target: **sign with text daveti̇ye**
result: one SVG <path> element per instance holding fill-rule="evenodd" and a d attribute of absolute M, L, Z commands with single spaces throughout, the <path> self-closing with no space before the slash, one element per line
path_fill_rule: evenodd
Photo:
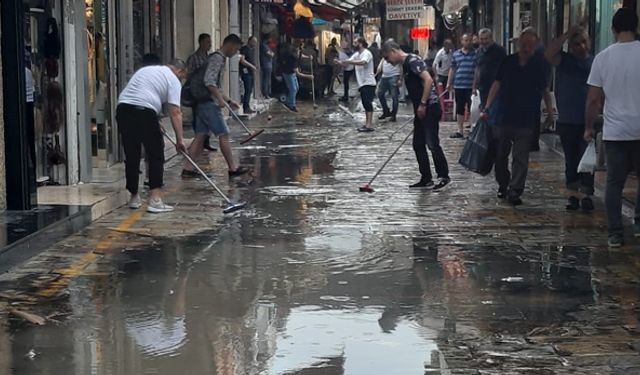
<path fill-rule="evenodd" d="M 409 20 L 416 20 L 422 17 L 424 9 L 424 0 L 386 0 L 386 18 L 388 21 Z"/>

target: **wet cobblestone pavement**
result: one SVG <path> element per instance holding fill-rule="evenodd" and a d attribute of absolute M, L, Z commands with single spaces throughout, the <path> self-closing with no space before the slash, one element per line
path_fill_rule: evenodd
<path fill-rule="evenodd" d="M 356 120 L 328 104 L 312 113 L 310 106 L 300 105 L 305 113 L 293 118 L 275 104 L 271 123 L 262 114 L 248 124 L 255 128 L 266 128 L 266 132 L 249 145 L 236 147 L 243 165 L 253 168 L 253 174 L 228 185 L 220 155 L 213 155 L 206 166 L 234 197 L 248 199 L 248 209 L 223 218 L 219 200 L 202 180 L 181 180 L 178 158 L 167 162 L 167 201 L 178 206 L 174 214 L 154 215 L 122 208 L 0 278 L 0 374 L 312 374 L 640 374 L 638 307 L 640 264 L 635 245 L 612 251 L 606 248 L 605 220 L 600 200 L 594 214 L 564 211 L 562 160 L 546 148 L 533 155 L 524 206 L 514 208 L 496 198 L 494 179 L 466 172 L 456 163 L 464 142 L 447 138 L 452 124 L 444 125 L 440 135 L 451 166 L 452 183 L 442 192 L 411 191 L 406 187 L 419 178 L 411 145 L 406 145 L 374 184 L 375 194 L 358 192 L 402 138 L 402 133 L 390 140 L 390 135 L 408 116 L 401 116 L 397 124 L 381 124 L 374 134 L 360 134 L 355 131 Z M 43 325 L 28 322 L 22 311 L 44 318 Z M 233 123 L 237 141 L 243 136 Z"/>

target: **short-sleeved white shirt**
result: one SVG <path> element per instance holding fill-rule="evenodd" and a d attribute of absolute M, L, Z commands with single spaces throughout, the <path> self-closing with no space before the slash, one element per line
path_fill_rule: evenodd
<path fill-rule="evenodd" d="M 602 88 L 605 96 L 604 113 L 603 139 L 609 141 L 623 141 L 640 140 L 640 41 L 617 43 L 610 46 L 597 55 L 594 59 L 588 81 L 588 85 Z"/>
<path fill-rule="evenodd" d="M 401 72 L 401 66 L 400 64 L 394 65 L 389 63 L 385 60 L 384 62 L 383 60 L 382 75 L 383 78 L 387 78 L 396 76 L 400 76 Z"/>
<path fill-rule="evenodd" d="M 356 65 L 355 68 L 356 77 L 359 87 L 368 86 L 376 86 L 377 84 L 374 73 L 374 66 L 373 55 L 369 50 L 365 48 L 362 52 L 356 52 L 351 56 L 349 60 L 354 61 L 364 61 L 367 63 L 364 65 Z"/>
<path fill-rule="evenodd" d="M 182 86 L 180 81 L 170 68 L 166 66 L 148 66 L 140 69 L 135 73 L 120 95 L 118 102 L 120 104 L 128 104 L 142 107 L 152 109 L 158 114 L 162 111 L 162 105 L 165 103 L 180 106 L 181 102 L 181 92 Z"/>

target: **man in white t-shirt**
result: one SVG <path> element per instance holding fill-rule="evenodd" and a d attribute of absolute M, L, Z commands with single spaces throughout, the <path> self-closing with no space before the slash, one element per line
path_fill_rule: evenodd
<path fill-rule="evenodd" d="M 361 132 L 370 132 L 374 131 L 373 124 L 373 101 L 375 97 L 376 85 L 377 84 L 374 73 L 374 68 L 373 55 L 367 48 L 368 44 L 364 38 L 361 37 L 357 39 L 355 46 L 356 51 L 348 60 L 339 62 L 343 66 L 351 65 L 355 66 L 356 77 L 363 106 L 365 110 L 366 118 L 366 124 L 357 130 Z"/>
<path fill-rule="evenodd" d="M 381 74 L 381 78 L 378 87 L 378 98 L 383 109 L 383 114 L 377 119 L 382 120 L 389 118 L 391 122 L 396 122 L 396 116 L 398 111 L 399 101 L 399 88 L 403 86 L 402 73 L 402 69 L 400 64 L 394 65 L 382 59 L 377 69 L 377 74 Z M 386 98 L 387 91 L 389 92 L 392 98 L 392 111 L 389 110 Z"/>
<path fill-rule="evenodd" d="M 186 64 L 181 60 L 176 59 L 165 66 L 156 65 L 141 68 L 135 73 L 119 96 L 116 118 L 121 136 L 125 157 L 126 188 L 132 194 L 128 206 L 133 209 L 139 209 L 142 204 L 138 191 L 139 187 L 139 176 L 141 153 L 141 146 L 144 145 L 147 159 L 149 163 L 149 181 L 150 195 L 147 211 L 153 213 L 161 213 L 173 211 L 173 207 L 163 203 L 160 195 L 160 191 L 163 184 L 164 158 L 164 141 L 158 118 L 161 112 L 163 104 L 168 104 L 171 121 L 176 137 L 176 148 L 179 153 L 186 152 L 183 140 L 181 101 L 181 79 L 185 79 L 187 74 Z"/>
<path fill-rule="evenodd" d="M 608 243 L 610 247 L 620 247 L 625 243 L 621 210 L 622 202 L 622 195 L 628 171 L 634 168 L 640 173 L 640 101 L 640 41 L 636 41 L 636 31 L 638 27 L 638 16 L 632 9 L 622 8 L 617 11 L 613 18 L 612 27 L 617 42 L 600 53 L 595 57 L 588 80 L 589 90 L 587 102 L 585 139 L 589 141 L 595 136 L 594 124 L 604 104 L 603 138 L 605 142 L 607 166 L 607 180 L 605 198 L 609 237 Z M 636 204 L 635 213 L 634 236 L 640 238 L 640 204 Z M 640 184 L 636 199 L 640 203 Z"/>
<path fill-rule="evenodd" d="M 437 83 L 443 85 L 443 89 L 447 87 L 448 81 L 448 75 L 452 64 L 453 58 L 453 50 L 454 46 L 451 39 L 445 39 L 443 44 L 443 48 L 438 51 L 434 60 L 433 66 L 436 72 L 437 76 Z"/>

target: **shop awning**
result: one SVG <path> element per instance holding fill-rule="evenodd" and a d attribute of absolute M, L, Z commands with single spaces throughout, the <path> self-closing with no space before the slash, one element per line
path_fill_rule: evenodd
<path fill-rule="evenodd" d="M 331 22 L 335 20 L 343 20 L 347 18 L 347 14 L 346 11 L 333 7 L 326 5 L 314 5 L 310 4 L 315 17 L 319 18 L 323 20 Z"/>
<path fill-rule="evenodd" d="M 365 3 L 367 0 L 308 0 L 310 5 L 322 6 L 326 6 L 330 7 L 346 12 Z"/>

